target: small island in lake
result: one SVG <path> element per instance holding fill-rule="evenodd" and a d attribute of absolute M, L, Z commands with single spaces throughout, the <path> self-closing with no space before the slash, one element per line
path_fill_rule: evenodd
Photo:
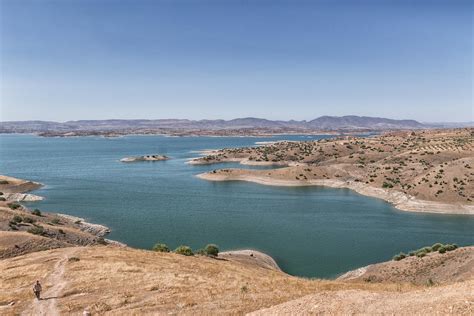
<path fill-rule="evenodd" d="M 127 157 L 123 158 L 119 161 L 124 162 L 131 162 L 150 161 L 162 161 L 167 160 L 170 158 L 164 155 L 143 155 L 145 156 Z"/>

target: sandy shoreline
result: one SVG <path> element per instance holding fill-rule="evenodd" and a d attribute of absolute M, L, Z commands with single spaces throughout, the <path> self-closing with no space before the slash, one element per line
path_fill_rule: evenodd
<path fill-rule="evenodd" d="M 390 203 L 396 208 L 403 211 L 445 214 L 451 214 L 474 215 L 474 205 L 452 204 L 421 200 L 398 191 L 390 191 L 380 188 L 375 188 L 360 182 L 335 180 L 331 179 L 323 180 L 306 180 L 304 181 L 277 179 L 265 176 L 243 175 L 225 175 L 217 173 L 205 173 L 197 175 L 198 178 L 210 181 L 244 181 L 256 183 L 264 185 L 279 186 L 322 186 L 334 188 L 343 188 L 350 189 L 360 194 L 371 197 L 382 199 Z"/>

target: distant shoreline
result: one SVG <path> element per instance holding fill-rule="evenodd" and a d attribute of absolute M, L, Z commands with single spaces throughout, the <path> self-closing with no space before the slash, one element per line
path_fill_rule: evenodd
<path fill-rule="evenodd" d="M 398 191 L 393 192 L 380 188 L 375 188 L 360 182 L 335 180 L 334 179 L 322 180 L 309 180 L 305 181 L 277 179 L 266 176 L 242 175 L 227 175 L 208 173 L 203 173 L 196 176 L 201 179 L 211 181 L 242 181 L 255 183 L 263 185 L 273 186 L 292 187 L 319 186 L 342 189 L 349 189 L 365 196 L 381 199 L 389 203 L 399 210 L 413 212 L 444 214 L 469 215 L 474 215 L 474 205 L 452 204 L 421 200 Z"/>

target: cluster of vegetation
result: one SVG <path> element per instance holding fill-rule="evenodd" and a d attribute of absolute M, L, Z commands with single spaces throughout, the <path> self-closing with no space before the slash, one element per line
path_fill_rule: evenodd
<path fill-rule="evenodd" d="M 46 233 L 43 226 L 39 225 L 34 225 L 34 226 L 27 230 L 27 232 L 32 234 L 39 235 L 45 235 Z"/>
<path fill-rule="evenodd" d="M 35 223 L 35 220 L 30 217 L 24 216 L 22 217 L 18 215 L 15 215 L 9 222 L 9 227 L 13 230 L 18 230 L 18 225 L 21 223 L 31 224 Z"/>
<path fill-rule="evenodd" d="M 191 247 L 185 245 L 181 245 L 174 250 L 173 252 L 179 254 L 187 256 L 193 256 L 194 254 L 208 256 L 213 257 L 217 257 L 219 250 L 218 246 L 214 244 L 207 244 L 206 247 L 198 250 L 194 253 Z M 165 244 L 163 243 L 157 243 L 153 246 L 152 251 L 163 252 L 170 252 L 170 248 Z"/>
<path fill-rule="evenodd" d="M 0 184 L 3 185 L 9 184 L 10 183 L 6 180 L 0 180 Z"/>
<path fill-rule="evenodd" d="M 8 203 L 7 205 L 10 209 L 15 210 L 21 208 L 21 205 L 20 204 L 15 202 L 10 202 L 12 203 Z"/>
<path fill-rule="evenodd" d="M 410 256 L 415 256 L 421 258 L 425 256 L 429 253 L 434 252 L 445 253 L 456 249 L 459 247 L 455 244 L 446 244 L 436 243 L 429 247 L 423 247 L 419 249 L 411 251 L 407 254 L 406 254 L 402 252 L 398 254 L 393 257 L 393 260 L 398 261 L 399 261 L 406 258 Z"/>

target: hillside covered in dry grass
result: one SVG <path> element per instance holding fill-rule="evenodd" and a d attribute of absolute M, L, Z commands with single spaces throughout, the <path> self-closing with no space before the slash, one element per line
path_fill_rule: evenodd
<path fill-rule="evenodd" d="M 290 276 L 280 271 L 229 260 L 209 258 L 201 256 L 189 257 L 171 253 L 162 253 L 109 246 L 91 246 L 87 247 L 72 247 L 37 252 L 0 261 L 0 271 L 9 271 L 0 275 L 0 313 L 8 315 L 22 312 L 27 315 L 35 315 L 49 310 L 48 316 L 55 313 L 68 314 L 78 314 L 85 310 L 98 314 L 120 315 L 165 314 L 243 314 L 280 304 L 311 295 L 312 304 L 298 307 L 295 311 L 299 314 L 313 309 L 331 312 L 346 311 L 363 312 L 376 311 L 387 314 L 400 311 L 428 314 L 430 305 L 439 313 L 468 315 L 473 311 L 473 267 L 470 265 L 470 274 L 461 282 L 417 285 L 403 282 L 354 282 L 304 279 Z M 31 285 L 38 278 L 43 283 L 45 300 L 37 302 L 33 300 Z M 392 302 L 385 307 L 379 299 Z M 377 303 L 379 310 L 368 304 Z M 262 314 L 275 314 L 271 310 Z M 418 260 L 432 260 L 428 257 Z M 287 313 L 292 309 L 282 309 Z"/>

